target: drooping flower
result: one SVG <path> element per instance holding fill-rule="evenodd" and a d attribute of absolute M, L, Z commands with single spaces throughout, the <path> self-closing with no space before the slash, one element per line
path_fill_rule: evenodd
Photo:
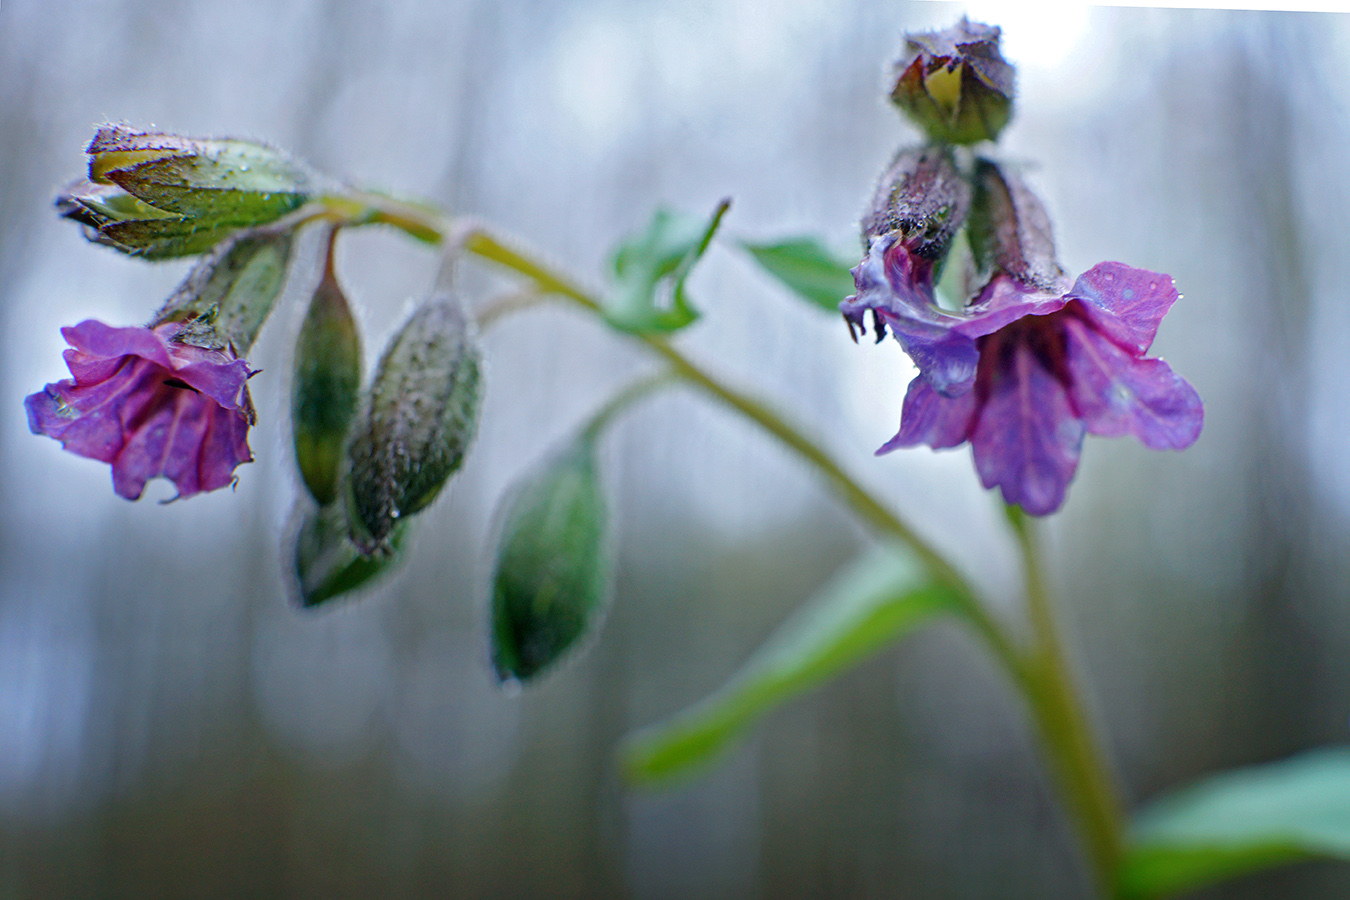
<path fill-rule="evenodd" d="M 25 399 L 31 431 L 56 438 L 72 453 L 111 464 L 115 493 L 129 500 L 139 499 L 149 478 L 161 476 L 172 480 L 182 498 L 230 485 L 236 466 L 252 460 L 246 436 L 253 417 L 245 382 L 254 372 L 228 349 L 210 349 L 183 342 L 184 324 L 174 323 L 154 327 L 114 327 L 91 319 L 61 330 L 70 347 L 63 355 L 73 377 L 52 383 Z"/>
<path fill-rule="evenodd" d="M 1131 433 L 1152 449 L 1183 449 L 1199 438 L 1204 412 L 1197 392 L 1160 359 L 1145 357 L 1162 319 L 1179 296 L 1170 277 L 1114 262 L 1100 263 L 1071 284 L 1054 259 L 1048 221 L 1039 203 L 1021 184 L 990 165 L 982 167 L 971 225 L 981 235 L 979 250 L 992 274 L 963 312 L 950 313 L 936 305 L 931 278 L 915 278 L 910 251 L 900 234 L 872 235 L 868 256 L 853 270 L 857 293 L 840 305 L 851 330 L 863 327 L 868 310 L 879 341 L 888 327 L 920 369 L 905 395 L 900 430 L 878 453 L 924 444 L 938 450 L 971 443 L 977 471 L 985 488 L 1000 487 L 1005 501 L 1038 516 L 1059 510 L 1076 469 L 1085 432 L 1111 437 Z"/>

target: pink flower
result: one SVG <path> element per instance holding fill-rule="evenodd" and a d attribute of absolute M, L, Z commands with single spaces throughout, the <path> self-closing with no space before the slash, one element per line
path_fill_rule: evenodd
<path fill-rule="evenodd" d="M 61 330 L 71 348 L 63 353 L 73 378 L 50 384 L 25 399 L 31 431 L 56 438 L 73 453 L 111 464 L 115 493 L 130 500 L 139 499 L 149 478 L 162 476 L 172 480 L 181 498 L 231 485 L 237 465 L 253 460 L 246 440 L 253 413 L 245 384 L 254 371 L 231 351 L 207 349 L 177 341 L 183 325 L 174 322 L 156 327 L 111 327 L 93 319 Z"/>

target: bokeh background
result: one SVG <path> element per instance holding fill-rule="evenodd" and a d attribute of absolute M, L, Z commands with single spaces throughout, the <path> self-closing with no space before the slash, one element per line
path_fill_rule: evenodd
<path fill-rule="evenodd" d="M 1065 511 L 1048 524 L 1058 588 L 1083 682 L 1132 804 L 1208 771 L 1350 739 L 1350 311 L 1344 275 L 1350 252 L 1350 21 L 1345 15 L 822 0 L 331 2 L 6 0 L 0 8 L 0 736 L 0 898 L 677 897 L 1081 898 L 1087 883 L 1017 704 L 965 635 L 941 626 L 913 637 L 777 713 L 707 773 L 658 792 L 632 792 L 619 779 L 613 755 L 624 733 L 667 716 L 714 689 L 810 592 L 864 545 L 867 536 L 793 457 L 703 399 L 675 391 L 646 401 L 615 429 L 603 448 L 618 534 L 613 612 L 588 653 L 519 696 L 495 688 L 487 662 L 484 596 L 497 498 L 623 382 L 651 366 L 637 349 L 567 309 L 536 310 L 501 322 L 487 333 L 488 393 L 480 437 L 455 485 L 422 519 L 407 567 L 358 600 L 304 613 L 288 600 L 286 563 L 295 491 L 285 414 L 292 343 L 315 272 L 298 272 L 256 351 L 254 454 L 236 489 L 167 505 L 167 482 L 132 504 L 113 496 L 107 470 L 28 433 L 21 397 L 64 375 L 58 327 L 93 315 L 115 324 L 143 322 L 186 273 L 186 263 L 143 264 L 87 243 L 50 208 L 55 190 L 81 172 L 83 147 L 100 121 L 267 139 L 346 179 L 419 195 L 487 219 L 598 285 L 609 248 L 663 203 L 699 213 L 732 196 L 725 234 L 758 240 L 808 232 L 855 252 L 857 219 L 883 164 L 916 134 L 884 102 L 885 74 L 906 29 L 948 26 L 964 12 L 1005 27 L 1005 52 L 1020 68 L 1020 110 L 999 151 L 1023 163 L 1055 218 L 1063 263 L 1075 272 L 1109 258 L 1173 274 L 1183 294 L 1154 345 L 1206 398 L 1206 431 L 1184 455 L 1090 438 Z M 772 401 L 969 570 L 1004 615 L 1017 614 L 1017 569 L 993 498 L 979 490 L 967 452 L 870 455 L 894 431 L 910 369 L 895 343 L 853 346 L 842 322 L 793 300 L 723 241 L 690 283 L 705 317 L 681 339 L 695 358 Z M 393 233 L 344 236 L 338 263 L 374 354 L 435 275 L 435 255 Z M 1350 867 L 1323 864 L 1252 878 L 1204 897 L 1344 897 Z M 466 288 L 487 295 L 502 283 L 468 271 Z"/>

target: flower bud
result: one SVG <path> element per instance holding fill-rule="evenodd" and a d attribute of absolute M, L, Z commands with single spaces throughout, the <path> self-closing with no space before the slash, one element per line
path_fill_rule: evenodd
<path fill-rule="evenodd" d="M 365 553 L 383 544 L 399 519 L 427 507 L 461 463 L 476 430 L 481 396 L 480 352 L 461 303 L 447 294 L 437 294 L 421 306 L 397 334 L 382 357 L 348 447 L 349 472 L 348 493 L 353 539 Z"/>
<path fill-rule="evenodd" d="M 606 507 L 597 472 L 593 437 L 585 436 L 514 491 L 503 518 L 503 530 L 496 557 L 492 613 L 492 660 L 500 681 L 530 679 L 552 665 L 602 618 L 609 581 L 609 563 L 605 545 Z"/>
<path fill-rule="evenodd" d="M 319 188 L 317 176 L 291 157 L 266 145 L 234 139 L 206 140 L 152 132 L 136 132 L 122 125 L 106 125 L 99 129 L 88 147 L 90 182 L 102 185 L 113 184 L 162 213 L 185 217 L 208 229 L 249 227 L 268 223 L 301 206 Z"/>
<path fill-rule="evenodd" d="M 964 17 L 959 24 L 947 30 L 907 35 L 905 55 L 895 65 L 896 82 L 890 99 L 935 141 L 958 144 L 971 144 L 986 140 L 995 140 L 1012 115 L 1015 69 L 1002 58 L 999 50 L 1000 28 L 970 22 Z"/>
<path fill-rule="evenodd" d="M 173 322 L 184 323 L 177 341 L 208 349 L 233 348 L 240 356 L 247 353 L 282 290 L 294 242 L 294 230 L 259 228 L 235 232 L 199 261 L 182 284 L 155 315 L 151 327 Z"/>
<path fill-rule="evenodd" d="M 992 161 L 981 159 L 976 164 L 974 199 L 969 226 L 970 242 L 976 264 L 985 280 L 999 273 L 1009 274 L 1028 287 L 1061 292 L 1066 289 L 1065 272 L 1058 262 L 1049 217 L 1042 203 L 1018 177 Z"/>
<path fill-rule="evenodd" d="M 344 441 L 356 408 L 361 378 L 361 345 L 357 324 L 335 275 L 333 260 L 333 238 L 335 231 L 330 230 L 324 274 L 315 291 L 296 343 L 294 376 L 292 384 L 292 420 L 296 460 L 303 480 L 311 495 L 322 505 L 331 504 L 336 497 Z"/>
<path fill-rule="evenodd" d="M 209 250 L 237 229 L 229 223 L 210 223 L 157 209 L 114 185 L 101 185 L 83 179 L 71 185 L 55 199 L 59 215 L 85 225 L 86 239 L 152 261 L 200 254 Z"/>
<path fill-rule="evenodd" d="M 407 530 L 406 522 L 397 523 L 382 547 L 368 554 L 362 552 L 350 539 L 346 513 L 340 503 L 309 511 L 305 516 L 296 537 L 294 560 L 300 606 L 311 607 L 364 586 L 375 577 L 387 572 L 401 561 Z"/>

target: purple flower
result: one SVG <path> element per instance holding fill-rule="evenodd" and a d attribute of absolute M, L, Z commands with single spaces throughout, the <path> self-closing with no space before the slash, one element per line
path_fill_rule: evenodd
<path fill-rule="evenodd" d="M 176 322 L 155 327 L 111 327 L 93 319 L 61 330 L 71 347 L 63 353 L 73 378 L 50 384 L 25 399 L 31 431 L 60 440 L 66 450 L 111 464 L 115 493 L 130 500 L 139 499 L 149 478 L 163 476 L 174 482 L 181 498 L 230 485 L 235 467 L 252 459 L 246 438 L 253 414 L 245 382 L 255 372 L 228 350 L 207 349 L 175 340 L 184 327 Z"/>
<path fill-rule="evenodd" d="M 1033 285 L 1000 270 L 960 315 L 936 307 L 930 278 L 917 277 L 905 244 L 889 234 L 875 239 L 867 258 L 853 270 L 858 293 L 840 306 L 851 329 L 863 326 L 863 314 L 870 309 L 879 341 L 888 327 L 920 368 L 904 399 L 900 431 L 876 452 L 925 444 L 937 450 L 971 442 L 977 471 L 985 488 L 1000 487 L 1005 501 L 1044 516 L 1059 509 L 1077 467 L 1084 432 L 1110 437 L 1131 433 L 1151 449 L 1183 449 L 1198 439 L 1204 412 L 1197 392 L 1160 359 L 1144 357 L 1162 319 L 1179 296 L 1170 277 L 1112 262 L 1099 263 L 1072 284 L 1046 269 Z"/>

